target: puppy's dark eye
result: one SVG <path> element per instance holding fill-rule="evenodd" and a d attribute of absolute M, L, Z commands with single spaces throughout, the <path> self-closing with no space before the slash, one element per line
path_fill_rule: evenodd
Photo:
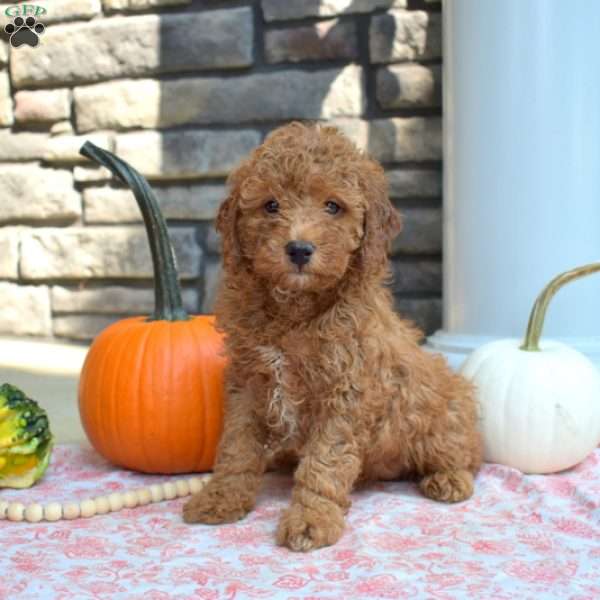
<path fill-rule="evenodd" d="M 279 205 L 277 201 L 273 199 L 271 199 L 265 203 L 264 206 L 265 211 L 272 214 L 277 213 L 279 209 Z"/>
<path fill-rule="evenodd" d="M 342 209 L 341 208 L 337 203 L 332 200 L 328 200 L 325 205 L 325 209 L 327 213 L 334 215 L 339 213 Z"/>

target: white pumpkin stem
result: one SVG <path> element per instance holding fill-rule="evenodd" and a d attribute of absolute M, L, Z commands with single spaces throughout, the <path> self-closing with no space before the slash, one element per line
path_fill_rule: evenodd
<path fill-rule="evenodd" d="M 526 351 L 540 351 L 539 344 L 545 319 L 547 309 L 551 300 L 558 290 L 571 281 L 575 280 L 595 272 L 600 271 L 600 262 L 596 262 L 581 266 L 560 274 L 550 281 L 537 298 L 530 314 L 526 335 L 520 349 Z"/>

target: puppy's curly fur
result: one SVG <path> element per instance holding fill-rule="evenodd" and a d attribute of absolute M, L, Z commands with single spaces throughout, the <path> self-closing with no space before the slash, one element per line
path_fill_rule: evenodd
<path fill-rule="evenodd" d="M 302 551 L 336 543 L 342 533 L 351 490 L 358 480 L 417 477 L 422 494 L 439 501 L 456 502 L 472 496 L 473 478 L 481 463 L 481 442 L 476 427 L 476 407 L 471 385 L 449 369 L 444 358 L 419 348 L 420 331 L 393 312 L 390 292 L 382 284 L 388 273 L 387 253 L 390 241 L 400 230 L 400 217 L 389 201 L 384 170 L 333 127 L 292 123 L 273 132 L 229 178 L 230 195 L 220 208 L 216 224 L 223 238 L 224 275 L 216 305 L 217 325 L 225 332 L 228 357 L 225 423 L 212 480 L 184 506 L 185 522 L 220 523 L 240 519 L 252 509 L 263 473 L 271 464 L 297 463 L 291 504 L 281 517 L 277 533 L 278 543 Z M 285 248 L 295 239 L 311 243 L 315 251 L 302 267 L 292 261 Z"/>

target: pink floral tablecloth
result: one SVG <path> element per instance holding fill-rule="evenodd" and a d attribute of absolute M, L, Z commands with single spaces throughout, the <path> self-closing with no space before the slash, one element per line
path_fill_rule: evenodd
<path fill-rule="evenodd" d="M 36 524 L 0 521 L 0 600 L 90 599 L 131 600 L 247 599 L 328 600 L 424 598 L 439 599 L 598 600 L 600 596 L 600 449 L 576 468 L 554 476 L 525 476 L 508 468 L 488 464 L 478 476 L 475 497 L 459 505 L 442 505 L 421 497 L 413 484 L 404 482 L 375 484 L 354 494 L 345 535 L 336 546 L 301 555 L 273 545 L 277 517 L 290 496 L 291 478 L 285 475 L 269 474 L 256 510 L 242 522 L 219 527 L 183 524 L 180 515 L 183 498 L 89 519 Z M 58 446 L 45 479 L 31 490 L 0 492 L 0 498 L 25 502 L 79 499 L 165 480 L 161 477 L 143 476 L 113 468 L 91 450 L 74 446 Z"/>

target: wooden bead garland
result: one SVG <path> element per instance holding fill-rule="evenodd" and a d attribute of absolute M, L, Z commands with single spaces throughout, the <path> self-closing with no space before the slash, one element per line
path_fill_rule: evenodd
<path fill-rule="evenodd" d="M 116 492 L 106 496 L 102 496 L 77 502 L 70 502 L 63 504 L 54 502 L 44 505 L 33 503 L 26 506 L 19 502 L 8 502 L 0 499 L 0 520 L 5 519 L 12 521 L 26 521 L 32 523 L 36 523 L 43 520 L 51 522 L 81 518 L 87 518 L 112 512 L 116 512 L 125 508 L 132 508 L 179 497 L 183 497 L 196 493 L 201 490 L 209 478 L 194 477 L 187 480 L 183 479 L 128 491 L 123 493 Z"/>

